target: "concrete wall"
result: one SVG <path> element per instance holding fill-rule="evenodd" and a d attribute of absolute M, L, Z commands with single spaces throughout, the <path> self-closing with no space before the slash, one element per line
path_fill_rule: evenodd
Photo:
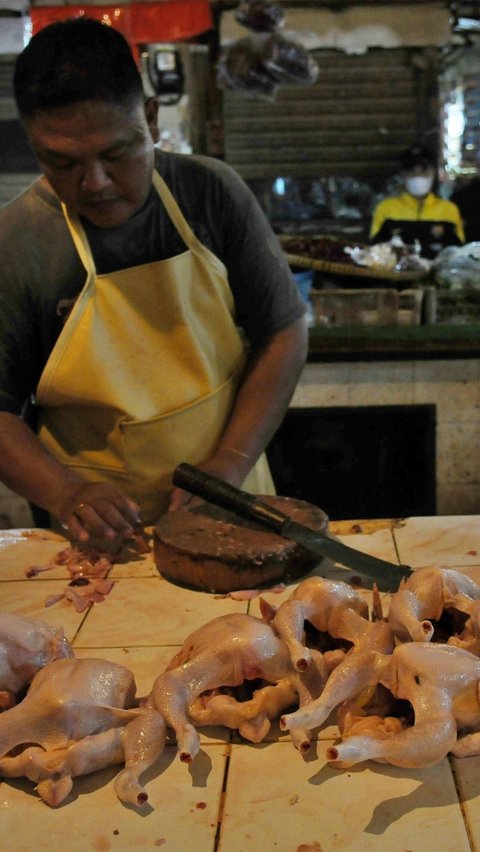
<path fill-rule="evenodd" d="M 436 434 L 436 491 L 438 515 L 457 515 L 480 514 L 480 360 L 474 359 L 362 363 L 314 363 L 306 365 L 292 401 L 292 407 L 394 405 L 435 404 L 436 408 L 437 427 Z"/>

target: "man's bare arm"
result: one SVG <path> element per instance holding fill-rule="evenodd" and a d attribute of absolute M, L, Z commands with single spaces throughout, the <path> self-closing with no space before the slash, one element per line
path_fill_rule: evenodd
<path fill-rule="evenodd" d="M 32 430 L 18 417 L 9 413 L 0 412 L 0 479 L 13 491 L 57 517 L 75 537 L 82 541 L 88 540 L 90 532 L 101 538 L 112 538 L 117 535 L 131 535 L 135 524 L 139 522 L 137 505 L 116 488 L 106 483 L 89 483 L 59 462 L 48 453 Z"/>
<path fill-rule="evenodd" d="M 306 318 L 302 318 L 264 341 L 262 345 L 252 353 L 241 382 L 230 418 L 218 444 L 214 455 L 198 467 L 239 487 L 277 430 L 286 412 L 307 356 L 308 348 L 308 331 Z M 181 489 L 175 489 L 171 497 L 170 510 L 177 508 L 189 499 Z"/>

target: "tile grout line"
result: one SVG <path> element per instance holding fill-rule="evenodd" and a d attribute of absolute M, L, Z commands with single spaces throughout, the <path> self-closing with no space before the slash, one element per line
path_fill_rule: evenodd
<path fill-rule="evenodd" d="M 227 784 L 232 750 L 231 740 L 225 744 L 226 753 L 225 751 L 226 758 L 223 779 L 221 794 L 220 796 L 217 817 L 217 826 L 214 841 L 213 852 L 218 852 L 219 847 L 225 801 Z"/>
<path fill-rule="evenodd" d="M 476 847 L 471 832 L 467 814 L 466 813 L 460 787 L 458 781 L 453 758 L 447 754 L 447 758 L 452 776 L 455 789 L 457 796 L 458 803 L 464 824 L 465 830 L 470 848 L 471 852 L 476 852 Z"/>
<path fill-rule="evenodd" d="M 402 565 L 402 561 L 400 555 L 399 549 L 397 541 L 395 534 L 395 530 L 392 525 L 391 531 L 390 530 L 395 551 L 397 560 L 398 560 L 399 565 Z"/>

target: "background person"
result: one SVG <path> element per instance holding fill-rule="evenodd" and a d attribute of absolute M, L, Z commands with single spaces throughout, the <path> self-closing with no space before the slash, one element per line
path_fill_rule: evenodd
<path fill-rule="evenodd" d="M 379 202 L 374 211 L 370 231 L 370 241 L 374 243 L 389 242 L 393 236 L 400 236 L 404 244 L 413 245 L 417 239 L 421 246 L 421 256 L 432 260 L 445 246 L 464 244 L 465 239 L 461 216 L 458 207 L 450 201 L 440 198 L 434 191 L 436 175 L 435 160 L 431 151 L 422 145 L 414 144 L 403 153 L 400 162 L 403 191 Z"/>
<path fill-rule="evenodd" d="M 227 165 L 209 158 L 169 154 L 153 149 L 158 133 L 156 103 L 144 99 L 140 76 L 126 39 L 112 28 L 93 20 L 80 18 L 50 25 L 36 34 L 17 60 L 13 82 L 17 107 L 44 175 L 0 213 L 0 477 L 6 485 L 60 521 L 75 537 L 131 535 L 136 523 L 154 524 L 161 513 L 184 503 L 192 496 L 172 487 L 171 474 L 179 462 L 188 461 L 236 485 L 261 493 L 274 491 L 263 451 L 283 418 L 307 354 L 307 332 L 304 305 L 276 239 L 249 189 Z M 21 415 L 33 395 L 38 415 L 34 431 Z"/>

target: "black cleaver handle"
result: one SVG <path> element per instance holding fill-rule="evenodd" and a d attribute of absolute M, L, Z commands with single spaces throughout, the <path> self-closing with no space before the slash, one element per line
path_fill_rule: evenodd
<path fill-rule="evenodd" d="M 285 521 L 289 520 L 288 516 L 266 503 L 258 499 L 255 495 L 241 490 L 220 479 L 204 472 L 187 463 L 182 463 L 175 470 L 173 476 L 173 484 L 216 505 L 229 510 L 247 519 L 257 519 L 277 532 L 280 532 Z"/>

